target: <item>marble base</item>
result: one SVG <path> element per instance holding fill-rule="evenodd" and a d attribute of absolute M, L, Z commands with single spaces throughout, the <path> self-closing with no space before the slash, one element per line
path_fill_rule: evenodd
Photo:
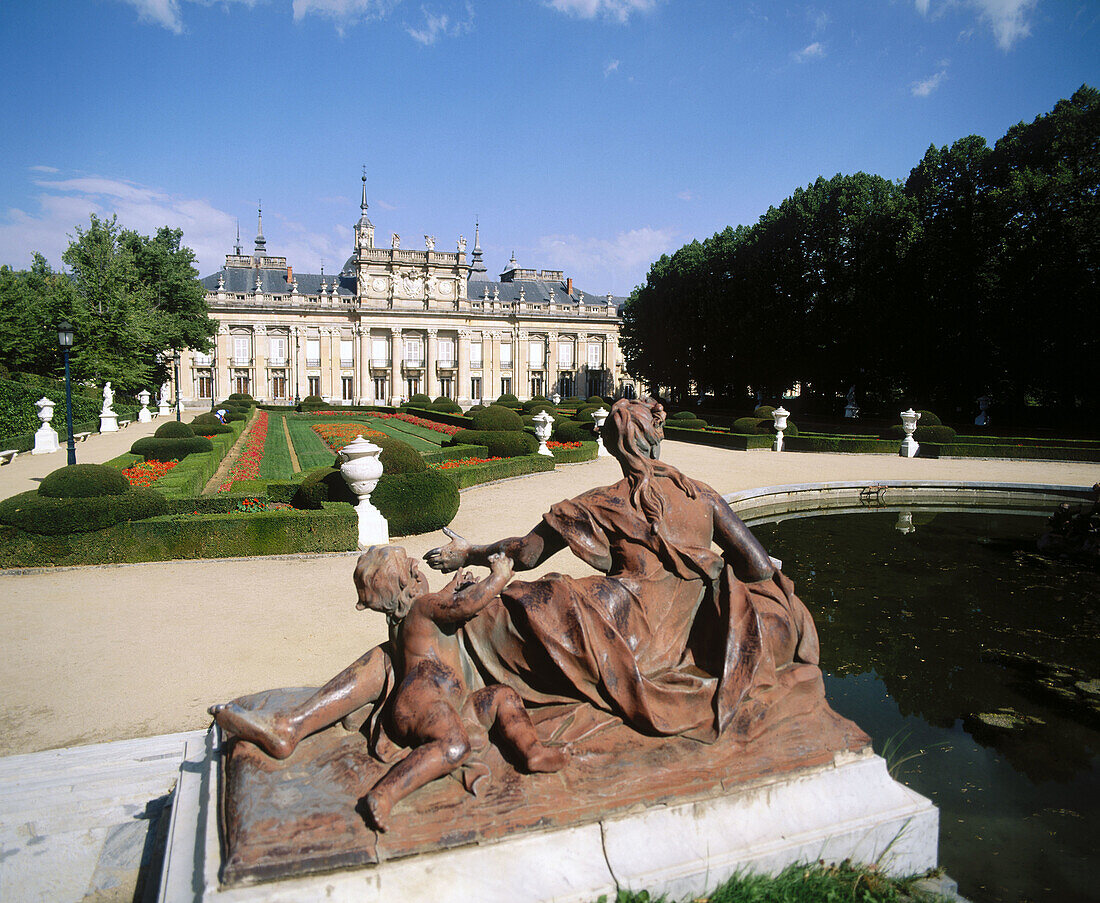
<path fill-rule="evenodd" d="M 891 874 L 910 874 L 936 866 L 939 811 L 928 800 L 889 778 L 884 760 L 869 751 L 837 753 L 829 763 L 750 781 L 689 801 L 649 805 L 583 824 L 541 830 L 535 828 L 489 843 L 466 844 L 360 867 L 268 882 L 222 886 L 219 882 L 221 855 L 217 802 L 221 755 L 219 734 L 213 729 L 202 743 L 191 742 L 176 791 L 160 889 L 161 902 L 191 901 L 295 903 L 338 900 L 372 903 L 399 899 L 462 903 L 518 903 L 550 900 L 589 903 L 604 893 L 613 898 L 618 888 L 642 889 L 680 899 L 705 892 L 740 870 L 777 872 L 792 863 L 816 860 L 874 862 Z"/>
<path fill-rule="evenodd" d="M 919 443 L 909 435 L 902 440 L 899 452 L 900 456 L 908 458 L 916 457 L 919 449 Z"/>
<path fill-rule="evenodd" d="M 113 412 L 101 413 L 100 420 L 100 433 L 114 432 L 119 430 L 118 419 L 117 414 Z"/>
<path fill-rule="evenodd" d="M 43 424 L 35 433 L 35 442 L 34 447 L 31 453 L 34 455 L 46 454 L 58 451 L 60 448 L 57 432 L 47 424 Z"/>
<path fill-rule="evenodd" d="M 355 507 L 358 517 L 358 539 L 357 546 L 358 550 L 364 550 L 376 545 L 385 545 L 389 543 L 388 522 L 379 509 L 367 500 L 363 500 Z"/>
<path fill-rule="evenodd" d="M 152 422 L 153 416 L 149 409 L 143 406 L 139 409 L 138 416 L 138 422 L 143 423 Z"/>
<path fill-rule="evenodd" d="M 158 408 L 158 412 L 160 416 L 168 416 L 172 414 L 172 408 L 170 404 L 164 403 L 160 403 Z"/>

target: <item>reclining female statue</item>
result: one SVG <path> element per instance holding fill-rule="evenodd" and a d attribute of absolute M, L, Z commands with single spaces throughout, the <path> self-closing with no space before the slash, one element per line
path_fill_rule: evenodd
<path fill-rule="evenodd" d="M 773 721 L 811 709 L 823 700 L 816 633 L 811 616 L 748 529 L 714 489 L 657 460 L 665 413 L 659 404 L 622 400 L 615 403 L 602 429 L 604 444 L 621 466 L 624 479 L 555 505 L 527 535 L 475 546 L 447 530 L 451 542 L 424 555 L 431 567 L 447 572 L 470 566 L 488 566 L 493 556 L 507 555 L 516 571 L 534 568 L 565 547 L 593 567 L 598 575 L 576 578 L 554 572 L 532 581 L 513 580 L 457 631 L 463 674 L 471 690 L 498 684 L 514 689 L 528 709 L 550 704 L 587 704 L 645 734 L 685 736 L 710 743 L 723 734 L 737 741 L 751 740 Z M 278 712 L 250 711 L 234 703 L 210 709 L 226 731 L 254 742 L 275 758 L 287 757 L 302 738 L 350 716 L 367 706 L 379 711 L 393 685 L 392 645 L 375 647 L 299 705 Z"/>

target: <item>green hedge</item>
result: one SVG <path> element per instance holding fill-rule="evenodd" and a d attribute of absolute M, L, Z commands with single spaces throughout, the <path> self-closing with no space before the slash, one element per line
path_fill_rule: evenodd
<path fill-rule="evenodd" d="M 100 464 L 76 464 L 64 466 L 53 471 L 42 480 L 37 490 L 42 496 L 54 498 L 86 498 L 104 496 L 120 496 L 129 493 L 131 489 L 129 482 L 118 469 Z"/>
<path fill-rule="evenodd" d="M 852 453 L 899 454 L 900 441 L 883 439 L 867 436 L 828 435 L 805 433 L 798 436 L 784 438 L 784 448 L 789 451 L 823 452 L 830 453 Z"/>
<path fill-rule="evenodd" d="M 1044 445 L 1018 445 L 920 442 L 918 455 L 922 457 L 967 457 L 1004 458 L 1026 460 L 1043 460 L 1077 462 L 1100 462 L 1100 448 L 1092 447 L 1063 447 Z"/>
<path fill-rule="evenodd" d="M 584 441 L 591 441 L 593 436 L 594 424 L 585 425 L 572 420 L 559 419 L 554 422 L 552 437 L 554 440 L 563 442 Z"/>
<path fill-rule="evenodd" d="M 494 481 L 535 473 L 554 470 L 554 458 L 542 455 L 533 454 L 520 457 L 508 458 L 504 460 L 433 472 L 443 475 L 459 489 Z"/>
<path fill-rule="evenodd" d="M 191 438 L 197 435 L 191 425 L 179 421 L 169 420 L 157 427 L 153 435 L 157 439 L 168 439 Z"/>
<path fill-rule="evenodd" d="M 596 459 L 598 452 L 598 444 L 594 441 L 582 441 L 581 447 L 577 449 L 551 449 L 555 463 L 568 464 L 585 462 Z"/>
<path fill-rule="evenodd" d="M 440 463 L 446 461 L 470 458 L 484 458 L 489 457 L 487 446 L 482 445 L 455 445 L 440 448 L 437 452 L 423 453 L 422 457 L 425 463 Z"/>
<path fill-rule="evenodd" d="M 0 526 L 0 567 L 19 567 L 97 564 L 197 558 L 213 558 L 355 550 L 358 536 L 357 514 L 347 504 L 326 504 L 319 510 L 307 511 L 285 510 L 257 513 L 236 512 L 195 516 L 164 516 L 118 524 L 108 528 L 84 533 L 53 536 L 34 535 L 10 526 Z"/>
<path fill-rule="evenodd" d="M 537 451 L 538 441 L 533 435 L 520 431 L 499 431 L 459 430 L 446 445 L 484 445 L 487 449 L 487 456 L 507 458 L 532 454 Z"/>
<path fill-rule="evenodd" d="M 246 424 L 242 421 L 231 424 L 232 429 L 230 433 L 217 435 L 209 439 L 213 450 L 203 453 L 195 453 L 188 455 L 156 482 L 156 489 L 168 498 L 175 498 L 199 496 L 207 484 L 217 471 L 225 456 L 233 446 Z"/>
<path fill-rule="evenodd" d="M 59 498 L 42 495 L 35 489 L 0 501 L 0 523 L 16 529 L 25 534 L 38 536 L 49 535 L 75 534 L 100 530 L 125 521 L 135 521 L 169 513 L 166 500 L 159 492 L 149 489 L 135 489 L 123 494 L 92 497 Z"/>
<path fill-rule="evenodd" d="M 59 387 L 48 385 L 33 385 L 9 379 L 0 379 L 0 446 L 7 448 L 16 447 L 8 441 L 23 434 L 30 434 L 32 438 L 28 449 L 33 447 L 33 434 L 41 425 L 37 412 L 36 402 L 45 395 L 56 403 L 53 420 L 51 425 L 61 436 L 65 431 L 65 392 L 63 382 Z M 74 426 L 74 432 L 84 432 L 75 428 L 75 422 L 94 422 L 97 430 L 101 403 L 73 392 L 72 398 Z"/>
<path fill-rule="evenodd" d="M 182 460 L 192 454 L 212 451 L 213 447 L 211 438 L 196 436 L 176 438 L 158 438 L 154 436 L 148 436 L 137 440 L 130 448 L 132 454 L 141 455 L 146 461 L 151 460 L 161 461 Z"/>
<path fill-rule="evenodd" d="M 687 430 L 670 427 L 666 421 L 664 428 L 665 437 L 670 440 L 723 448 L 739 450 L 766 449 L 771 448 L 775 439 L 770 435 L 729 434 L 722 432 L 713 432 L 698 430 Z"/>
<path fill-rule="evenodd" d="M 484 431 L 517 431 L 523 429 L 523 422 L 520 415 L 508 408 L 500 405 L 491 405 L 486 408 L 473 414 L 470 418 L 473 430 Z"/>

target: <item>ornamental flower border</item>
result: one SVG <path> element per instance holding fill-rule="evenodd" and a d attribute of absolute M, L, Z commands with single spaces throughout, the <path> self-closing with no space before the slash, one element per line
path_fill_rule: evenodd
<path fill-rule="evenodd" d="M 175 460 L 164 462 L 153 460 L 135 463 L 121 471 L 133 488 L 148 488 L 179 463 Z"/>
<path fill-rule="evenodd" d="M 261 411 L 248 433 L 243 449 L 231 469 L 227 480 L 219 486 L 218 492 L 229 492 L 234 482 L 245 480 L 253 480 L 258 478 L 260 465 L 263 455 L 268 427 L 268 415 L 267 411 Z"/>

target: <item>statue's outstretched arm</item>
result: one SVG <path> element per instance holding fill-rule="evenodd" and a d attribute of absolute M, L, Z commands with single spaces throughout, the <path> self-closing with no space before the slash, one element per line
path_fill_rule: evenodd
<path fill-rule="evenodd" d="M 424 555 L 425 561 L 434 569 L 449 572 L 461 567 L 472 565 L 490 566 L 489 556 L 501 553 L 510 559 L 516 571 L 526 570 L 536 567 L 566 546 L 564 539 L 543 520 L 525 536 L 508 538 L 488 545 L 474 545 L 446 527 L 442 530 L 451 540 L 449 544 L 431 550 Z"/>
<path fill-rule="evenodd" d="M 714 538 L 738 579 L 747 583 L 768 579 L 776 572 L 767 552 L 745 524 L 732 510 L 726 501 L 713 489 L 705 486 L 705 494 L 711 503 L 714 515 Z"/>

